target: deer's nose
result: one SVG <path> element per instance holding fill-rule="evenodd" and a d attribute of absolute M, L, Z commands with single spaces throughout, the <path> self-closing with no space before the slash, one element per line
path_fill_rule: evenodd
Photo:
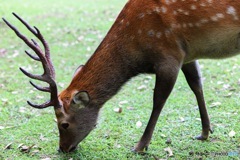
<path fill-rule="evenodd" d="M 61 152 L 66 153 L 71 152 L 76 150 L 76 146 L 72 146 L 71 144 L 71 146 L 67 148 L 62 146 L 59 147 L 58 152 Z"/>

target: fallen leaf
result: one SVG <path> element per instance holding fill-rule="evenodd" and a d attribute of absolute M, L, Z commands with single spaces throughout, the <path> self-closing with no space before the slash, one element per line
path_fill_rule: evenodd
<path fill-rule="evenodd" d="M 236 132 L 232 130 L 232 131 L 229 132 L 229 137 L 232 138 L 236 135 Z"/>
<path fill-rule="evenodd" d="M 46 139 L 42 133 L 39 138 L 42 142 L 43 141 L 47 140 L 47 137 Z M 38 148 L 37 146 L 36 148 Z"/>
<path fill-rule="evenodd" d="M 116 144 L 115 147 L 116 148 L 121 148 L 121 145 L 120 144 Z"/>
<path fill-rule="evenodd" d="M 20 151 L 25 153 L 29 153 L 30 151 L 35 145 L 30 146 L 22 145 L 23 146 L 19 147 Z"/>
<path fill-rule="evenodd" d="M 25 152 L 29 150 L 29 146 L 23 145 L 20 147 L 19 148 L 21 152 Z"/>
<path fill-rule="evenodd" d="M 201 121 L 201 118 L 194 118 L 198 121 Z"/>
<path fill-rule="evenodd" d="M 5 150 L 11 149 L 12 145 L 12 142 L 8 144 L 4 147 L 4 151 Z"/>
<path fill-rule="evenodd" d="M 9 100 L 5 98 L 0 99 L 3 101 L 1 102 L 7 102 Z"/>
<path fill-rule="evenodd" d="M 31 155 L 34 155 L 40 152 L 40 150 L 33 150 L 31 153 Z"/>
<path fill-rule="evenodd" d="M 140 128 L 142 126 L 142 122 L 141 121 L 137 121 L 136 126 L 138 128 Z"/>
<path fill-rule="evenodd" d="M 226 95 L 223 96 L 227 98 L 230 97 L 232 97 L 230 96 L 234 93 L 230 92 Z"/>
<path fill-rule="evenodd" d="M 43 160 L 50 160 L 52 159 L 48 157 L 46 158 L 40 159 Z"/>
<path fill-rule="evenodd" d="M 144 90 L 148 87 L 146 85 L 142 85 L 137 88 L 139 90 Z"/>
<path fill-rule="evenodd" d="M 168 138 L 165 143 L 167 144 L 171 144 L 172 142 L 173 141 L 169 138 Z"/>
<path fill-rule="evenodd" d="M 43 99 L 45 97 L 43 96 L 37 95 L 36 97 L 39 99 Z"/>
<path fill-rule="evenodd" d="M 2 48 L 1 50 L 0 48 L 0 57 L 4 57 L 4 56 L 7 52 L 7 50 Z"/>
<path fill-rule="evenodd" d="M 122 108 L 120 107 L 118 108 L 114 108 L 114 112 L 118 113 L 122 113 Z"/>
<path fill-rule="evenodd" d="M 78 41 L 82 41 L 84 39 L 84 35 L 83 37 L 82 35 L 77 38 Z"/>
<path fill-rule="evenodd" d="M 162 134 L 160 134 L 161 137 L 166 138 L 166 135 Z"/>
<path fill-rule="evenodd" d="M 0 130 L 12 128 L 14 128 L 14 126 L 7 126 L 9 127 L 0 126 Z"/>
<path fill-rule="evenodd" d="M 229 84 L 225 84 L 224 83 L 223 88 L 226 89 L 230 88 L 230 85 Z"/>
<path fill-rule="evenodd" d="M 185 122 L 185 119 L 182 117 L 180 117 L 180 122 Z"/>
<path fill-rule="evenodd" d="M 217 84 L 220 85 L 225 83 L 221 81 L 218 81 Z"/>
<path fill-rule="evenodd" d="M 17 148 L 19 148 L 25 144 L 22 143 L 20 144 L 19 144 Z"/>
<path fill-rule="evenodd" d="M 168 152 L 168 156 L 171 157 L 173 156 L 173 152 L 170 147 L 168 147 L 163 150 L 167 152 Z"/>
<path fill-rule="evenodd" d="M 20 107 L 19 110 L 19 112 L 24 113 L 26 112 L 26 108 L 24 107 Z"/>
<path fill-rule="evenodd" d="M 123 105 L 128 103 L 128 101 L 126 100 L 122 101 L 121 102 L 120 100 L 119 105 Z"/>
<path fill-rule="evenodd" d="M 210 106 L 211 108 L 215 107 L 219 107 L 221 104 L 221 102 L 213 102 Z"/>
<path fill-rule="evenodd" d="M 129 110 L 134 110 L 135 108 L 130 106 L 126 108 Z"/>
<path fill-rule="evenodd" d="M 65 84 L 63 83 L 58 83 L 58 85 L 62 88 L 64 88 Z"/>
<path fill-rule="evenodd" d="M 18 91 L 13 91 L 12 94 L 18 94 Z"/>

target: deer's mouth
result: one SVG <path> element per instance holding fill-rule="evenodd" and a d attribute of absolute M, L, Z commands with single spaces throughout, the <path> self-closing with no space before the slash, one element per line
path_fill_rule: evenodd
<path fill-rule="evenodd" d="M 59 147 L 58 152 L 67 153 L 75 151 L 77 148 L 77 146 L 72 146 L 72 145 L 68 148 L 67 149 L 61 146 Z"/>

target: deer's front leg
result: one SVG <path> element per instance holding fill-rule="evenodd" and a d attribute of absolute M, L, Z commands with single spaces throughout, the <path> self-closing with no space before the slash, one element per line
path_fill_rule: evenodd
<path fill-rule="evenodd" d="M 194 93 L 196 97 L 198 104 L 202 125 L 202 131 L 201 135 L 197 136 L 196 139 L 201 140 L 205 140 L 207 139 L 209 135 L 209 130 L 211 133 L 213 132 L 210 125 L 210 121 L 209 118 L 205 104 L 202 87 L 201 75 L 198 63 L 199 62 L 195 61 L 188 64 L 183 65 L 182 70 L 190 87 Z"/>
<path fill-rule="evenodd" d="M 149 144 L 156 124 L 161 111 L 168 97 L 172 90 L 176 80 L 181 64 L 182 63 L 172 58 L 167 60 L 162 63 L 160 63 L 155 66 L 156 76 L 156 80 L 154 92 L 153 103 L 153 108 L 152 113 L 144 133 L 141 138 L 139 142 L 137 144 L 134 149 L 135 152 L 140 153 L 145 151 L 143 150 L 147 150 Z"/>

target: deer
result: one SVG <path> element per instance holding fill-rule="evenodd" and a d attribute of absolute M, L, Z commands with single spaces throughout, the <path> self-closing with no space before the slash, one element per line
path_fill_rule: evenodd
<path fill-rule="evenodd" d="M 99 112 L 106 102 L 114 96 L 128 80 L 140 74 L 155 74 L 155 86 L 153 96 L 153 108 L 147 125 L 144 132 L 139 141 L 132 150 L 138 154 L 147 151 L 149 145 L 157 122 L 162 109 L 170 94 L 174 86 L 180 70 L 183 72 L 187 82 L 194 94 L 197 102 L 200 114 L 202 130 L 200 135 L 196 136 L 196 140 L 206 140 L 213 131 L 207 110 L 203 92 L 203 87 L 198 59 L 221 59 L 231 57 L 237 55 L 240 50 L 240 1 L 234 0 L 149 0 L 129 0 L 117 17 L 111 28 L 93 54 L 85 64 L 78 67 L 68 87 L 58 94 L 57 85 L 55 81 L 55 71 L 51 59 L 49 46 L 40 31 L 37 27 L 32 27 L 15 13 L 12 14 L 24 24 L 27 28 L 43 45 L 43 50 L 35 40 L 30 40 L 18 31 L 18 29 L 3 18 L 3 20 L 16 34 L 21 39 L 37 54 L 33 55 L 26 51 L 26 54 L 34 60 L 41 62 L 44 72 L 42 75 L 34 75 L 21 68 L 20 69 L 24 74 L 32 79 L 39 80 L 48 83 L 48 87 L 43 87 L 30 82 L 32 86 L 41 91 L 50 93 L 50 100 L 40 105 L 34 104 L 28 101 L 29 105 L 35 108 L 42 109 L 53 106 L 55 111 L 59 133 L 59 151 L 66 153 L 71 152 L 75 150 L 80 142 L 96 127 L 99 114 Z"/>

